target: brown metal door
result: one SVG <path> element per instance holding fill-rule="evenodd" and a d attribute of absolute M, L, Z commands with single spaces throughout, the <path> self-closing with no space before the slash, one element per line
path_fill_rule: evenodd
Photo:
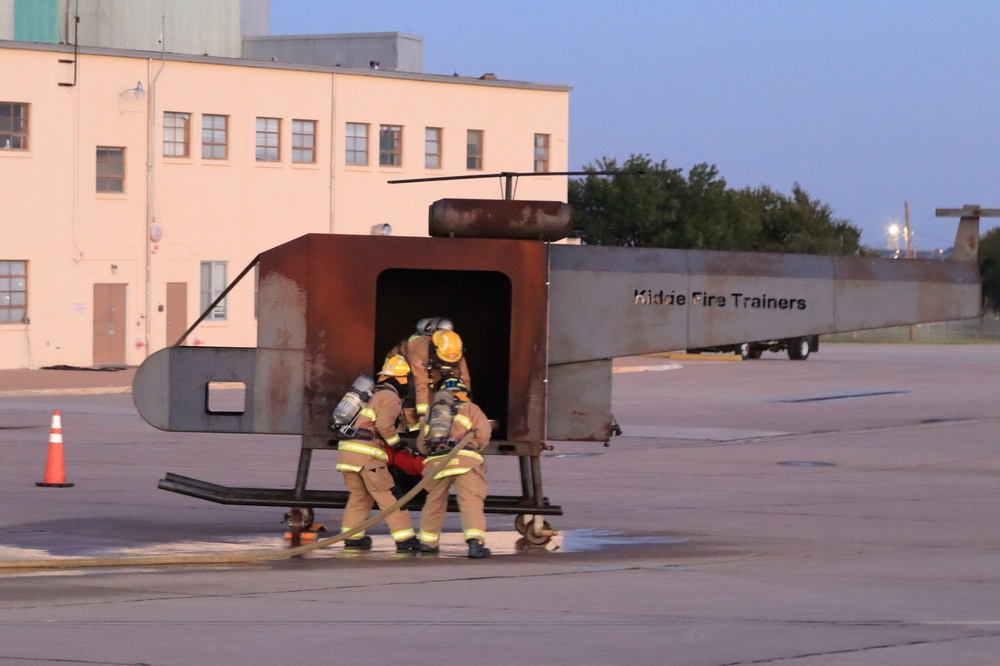
<path fill-rule="evenodd" d="M 170 346 L 174 345 L 186 331 L 188 326 L 187 319 L 187 283 L 169 282 L 167 286 L 166 301 L 166 344 Z"/>
<path fill-rule="evenodd" d="M 126 306 L 127 284 L 99 284 L 94 284 L 93 365 L 126 365 Z"/>

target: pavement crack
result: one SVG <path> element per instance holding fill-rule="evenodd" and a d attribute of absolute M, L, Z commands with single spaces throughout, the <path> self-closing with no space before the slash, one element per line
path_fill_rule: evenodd
<path fill-rule="evenodd" d="M 720 666 L 747 666 L 757 664 L 769 664 L 802 659 L 835 655 L 858 654 L 877 650 L 933 644 L 943 644 L 975 638 L 994 637 L 1000 635 L 998 632 L 978 632 L 973 634 L 932 640 L 918 640 L 906 641 L 855 648 L 827 651 L 806 653 L 748 661 L 728 662 L 717 665 Z"/>

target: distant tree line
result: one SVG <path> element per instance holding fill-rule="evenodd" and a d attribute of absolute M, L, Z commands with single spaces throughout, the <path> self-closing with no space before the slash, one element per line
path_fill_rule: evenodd
<path fill-rule="evenodd" d="M 689 249 L 728 250 L 834 255 L 849 255 L 861 252 L 860 230 L 846 220 L 834 218 L 831 207 L 813 198 L 796 182 L 789 196 L 765 186 L 729 189 L 714 165 L 700 164 L 693 166 L 685 176 L 681 169 L 669 168 L 665 160 L 655 164 L 648 156 L 632 155 L 620 167 L 614 158 L 602 158 L 583 170 L 643 172 L 639 175 L 608 176 L 592 175 L 569 181 L 569 203 L 573 206 L 575 225 L 586 244 Z"/>
<path fill-rule="evenodd" d="M 994 311 L 1000 310 L 1000 227 L 996 227 L 985 234 L 981 237 L 979 247 L 979 263 L 982 282 L 983 296 L 986 302 L 986 307 Z"/>
<path fill-rule="evenodd" d="M 669 168 L 665 160 L 655 163 L 648 156 L 632 155 L 620 167 L 614 158 L 601 158 L 583 170 L 642 172 L 638 175 L 610 176 L 592 175 L 569 180 L 569 202 L 574 210 L 575 227 L 586 244 L 600 245 L 835 255 L 872 254 L 877 252 L 860 246 L 860 230 L 847 220 L 835 218 L 829 205 L 811 198 L 797 182 L 788 196 L 765 185 L 754 188 L 730 189 L 713 164 L 694 165 L 685 176 L 681 169 Z M 982 235 L 979 247 L 979 263 L 986 309 L 1000 310 L 1000 226 Z"/>

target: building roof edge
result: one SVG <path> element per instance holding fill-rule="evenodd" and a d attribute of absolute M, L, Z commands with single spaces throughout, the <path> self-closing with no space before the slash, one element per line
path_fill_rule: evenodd
<path fill-rule="evenodd" d="M 319 66 L 216 56 L 200 56 L 191 54 L 167 53 L 100 47 L 91 47 L 7 40 L 0 40 L 0 50 L 13 50 L 44 51 L 62 54 L 71 54 L 75 51 L 81 55 L 131 58 L 241 67 L 376 77 L 443 83 L 447 82 L 469 85 L 480 85 L 490 87 L 517 88 L 558 92 L 571 92 L 572 86 L 568 85 L 509 80 L 497 78 L 485 73 L 483 77 L 377 70 L 336 66 Z"/>

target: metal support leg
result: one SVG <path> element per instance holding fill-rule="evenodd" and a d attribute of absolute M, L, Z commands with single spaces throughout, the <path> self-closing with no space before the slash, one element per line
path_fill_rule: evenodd
<path fill-rule="evenodd" d="M 532 492 L 533 506 L 541 507 L 544 498 L 542 486 L 541 470 L 540 465 L 540 457 L 536 455 L 530 457 L 530 471 L 532 483 Z"/>
<path fill-rule="evenodd" d="M 301 450 L 294 491 L 294 499 L 302 499 L 305 493 L 312 453 L 312 449 L 303 448 Z"/>
<path fill-rule="evenodd" d="M 528 456 L 519 456 L 519 462 L 522 490 L 522 497 L 525 503 L 531 505 L 536 505 L 535 497 L 532 494 L 532 474 Z"/>

